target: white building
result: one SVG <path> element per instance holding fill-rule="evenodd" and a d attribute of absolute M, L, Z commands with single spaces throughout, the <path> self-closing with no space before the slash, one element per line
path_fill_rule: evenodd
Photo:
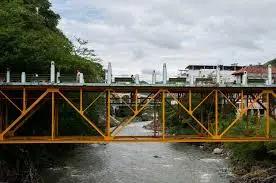
<path fill-rule="evenodd" d="M 216 82 L 217 68 L 219 69 L 220 83 L 223 83 L 234 82 L 236 78 L 232 73 L 242 68 L 242 66 L 238 66 L 237 64 L 232 64 L 231 66 L 215 65 L 189 65 L 183 70 L 179 70 L 180 72 L 179 77 L 185 77 L 187 82 L 193 81 L 192 83 L 197 83 L 197 81 L 202 80 L 208 80 L 211 82 Z"/>
<path fill-rule="evenodd" d="M 243 77 L 245 74 L 246 76 L 246 83 L 251 84 L 251 83 L 262 84 L 266 84 L 268 81 L 268 72 L 269 74 L 268 68 L 267 66 L 263 66 L 259 65 L 255 66 L 250 65 L 250 66 L 243 67 L 243 68 L 231 74 L 234 76 L 237 83 L 242 83 Z M 276 67 L 271 67 L 271 80 L 272 78 L 271 84 L 273 84 L 275 83 L 276 75 Z"/>

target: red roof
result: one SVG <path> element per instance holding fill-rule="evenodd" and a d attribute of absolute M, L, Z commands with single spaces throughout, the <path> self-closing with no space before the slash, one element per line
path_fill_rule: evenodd
<path fill-rule="evenodd" d="M 232 74 L 232 75 L 236 75 L 243 74 L 245 70 L 247 73 L 256 74 L 267 74 L 268 72 L 268 67 L 266 66 L 247 66 L 245 67 L 244 67 L 241 69 L 233 73 Z M 272 74 L 276 74 L 276 67 L 272 67 Z"/>

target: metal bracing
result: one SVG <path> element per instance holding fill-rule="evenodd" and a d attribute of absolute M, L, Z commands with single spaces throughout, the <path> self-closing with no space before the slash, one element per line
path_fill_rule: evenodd
<path fill-rule="evenodd" d="M 266 141 L 276 141 L 276 137 L 272 136 L 273 129 L 271 123 L 275 122 L 275 109 L 272 105 L 276 95 L 273 88 L 230 88 L 209 87 L 202 89 L 200 87 L 178 88 L 161 86 L 157 87 L 149 87 L 129 86 L 125 88 L 108 86 L 97 86 L 88 88 L 85 86 L 16 86 L 10 86 L 0 86 L 1 105 L 0 116 L 1 129 L 0 136 L 0 143 L 94 143 L 117 142 L 243 142 Z M 127 126 L 153 102 L 160 107 L 160 114 L 161 126 L 159 135 L 151 136 L 122 136 L 121 133 Z M 98 136 L 60 136 L 59 131 L 59 109 L 61 103 L 68 103 L 94 130 L 98 132 Z M 49 128 L 51 132 L 48 136 L 18 136 L 14 133 L 20 128 L 24 128 L 25 123 L 40 107 L 46 101 L 51 102 L 51 124 Z M 263 121 L 257 121 L 255 125 L 256 131 L 255 136 L 239 135 L 229 136 L 228 133 L 238 124 L 242 122 L 241 118 L 246 115 L 250 115 L 248 111 L 257 106 L 266 111 Z M 127 93 L 132 96 L 130 102 L 122 100 L 121 102 L 128 107 L 132 114 L 127 120 L 112 128 L 111 127 L 111 109 L 113 104 L 116 99 L 115 93 Z M 185 120 L 184 122 L 192 129 L 193 135 L 188 135 L 184 134 L 170 135 L 166 132 L 167 127 L 171 122 L 167 120 L 167 113 L 170 108 L 178 112 L 176 115 L 187 115 L 192 121 Z M 104 131 L 99 126 L 99 124 L 94 122 L 88 117 L 87 112 L 93 110 L 91 107 L 101 98 L 105 98 L 104 103 L 106 110 L 104 111 L 105 117 Z M 210 118 L 203 116 L 203 112 L 211 101 L 214 106 L 214 110 Z M 221 109 L 221 107 L 234 109 L 236 112 L 236 117 L 232 120 Z M 88 104 L 83 92 L 97 94 L 93 101 Z M 16 110 L 18 115 L 13 121 L 8 110 Z M 36 92 L 41 95 L 36 98 L 27 92 Z M 74 92 L 79 94 L 71 97 L 66 92 Z M 264 125 L 264 134 L 259 134 L 258 131 Z M 138 94 L 143 94 L 147 98 L 139 99 Z M 78 100 L 78 105 L 72 102 L 73 98 Z M 14 92 L 20 93 L 15 97 L 11 97 Z M 227 117 L 230 122 L 226 124 L 225 122 Z M 179 120 L 186 118 L 179 116 Z M 224 120 L 219 117 L 224 115 Z M 31 103 L 33 97 L 35 100 Z M 11 105 L 4 105 L 8 103 Z"/>
<path fill-rule="evenodd" d="M 126 122 L 123 122 L 115 128 L 114 129 L 112 132 L 112 135 L 113 137 L 120 133 L 128 124 L 132 122 L 132 121 L 144 108 L 148 106 L 150 102 L 151 102 L 160 94 L 161 90 L 160 90 L 156 93 L 144 104 L 142 106 L 139 110 L 138 108 L 138 111 L 134 113 L 134 115 L 129 118 Z"/>

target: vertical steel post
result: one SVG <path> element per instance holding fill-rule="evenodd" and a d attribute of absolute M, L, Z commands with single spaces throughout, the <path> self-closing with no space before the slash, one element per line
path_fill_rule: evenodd
<path fill-rule="evenodd" d="M 83 113 L 83 91 L 81 87 L 80 90 L 80 112 Z"/>
<path fill-rule="evenodd" d="M 136 89 L 135 92 L 135 113 L 139 112 L 138 111 L 138 89 Z"/>
<path fill-rule="evenodd" d="M 9 115 L 8 108 L 8 102 L 9 101 L 5 100 L 5 128 L 4 126 L 5 130 L 8 126 L 8 119 L 9 121 L 8 116 Z"/>
<path fill-rule="evenodd" d="M 155 138 L 157 133 L 156 128 L 157 128 L 156 121 L 156 117 L 157 119 L 156 114 L 156 110 L 157 112 L 156 107 L 156 100 L 154 97 L 154 100 L 153 105 L 154 103 L 153 108 L 154 113 L 153 117 L 154 117 L 153 121 L 154 125 L 153 123 L 154 131 L 154 136 Z"/>
<path fill-rule="evenodd" d="M 52 115 L 51 113 L 52 117 L 52 129 L 51 127 L 52 131 L 51 132 L 52 140 L 54 140 L 55 136 L 55 126 L 56 128 L 55 121 L 55 99 L 54 92 L 52 92 Z"/>
<path fill-rule="evenodd" d="M 177 111 L 178 119 L 180 122 L 180 106 L 178 102 L 177 104 Z M 180 93 L 178 93 L 178 96 L 177 100 L 180 101 Z M 181 99 L 181 101 L 182 101 L 182 100 Z"/>
<path fill-rule="evenodd" d="M 241 108 L 241 113 L 243 111 L 244 107 L 244 101 L 243 90 L 241 90 L 241 104 L 240 102 Z"/>
<path fill-rule="evenodd" d="M 162 138 L 164 141 L 165 137 L 165 92 L 163 89 L 162 94 Z"/>
<path fill-rule="evenodd" d="M 248 131 L 249 125 L 249 113 L 247 109 L 246 114 L 246 127 Z M 249 99 L 249 95 L 247 93 L 246 98 L 246 108 L 248 108 Z"/>
<path fill-rule="evenodd" d="M 3 124 L 4 120 L 3 115 L 3 107 L 2 100 L 0 100 L 0 132 L 4 131 L 3 130 Z"/>
<path fill-rule="evenodd" d="M 269 117 L 270 108 L 269 93 L 267 93 L 266 98 L 267 99 L 266 106 L 266 138 L 269 138 L 270 136 L 270 115 Z"/>
<path fill-rule="evenodd" d="M 58 113 L 58 108 L 59 110 L 58 106 L 58 102 L 55 102 L 55 136 L 58 136 L 58 118 L 59 120 Z"/>
<path fill-rule="evenodd" d="M 218 90 L 215 90 L 215 136 L 218 136 Z"/>
<path fill-rule="evenodd" d="M 110 89 L 107 90 L 106 99 L 107 99 L 106 106 L 106 110 L 107 108 L 106 113 L 106 138 L 109 139 L 111 138 L 110 129 L 110 118 L 111 120 L 110 116 L 111 110 L 110 102 L 111 104 L 110 99 L 111 96 Z"/>
<path fill-rule="evenodd" d="M 26 109 L 26 90 L 27 89 L 23 88 L 23 111 L 27 110 Z"/>
<path fill-rule="evenodd" d="M 204 126 L 204 124 L 203 120 L 204 122 L 203 115 L 203 105 L 200 105 L 200 114 L 201 118 L 200 119 Z M 205 130 L 201 127 L 200 133 L 203 135 L 204 131 Z M 201 101 L 202 101 L 204 97 L 202 93 L 200 94 L 201 96 Z"/>
<path fill-rule="evenodd" d="M 191 89 L 189 89 L 189 112 L 193 111 L 192 110 L 192 98 Z"/>

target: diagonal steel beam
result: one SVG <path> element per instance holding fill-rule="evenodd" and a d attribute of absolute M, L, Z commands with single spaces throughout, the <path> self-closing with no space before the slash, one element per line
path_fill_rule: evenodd
<path fill-rule="evenodd" d="M 14 134 L 20 127 L 22 127 L 25 122 L 32 116 L 33 116 L 33 114 L 37 112 L 42 106 L 42 105 L 46 103 L 47 99 L 43 101 L 42 102 L 38 107 L 37 107 L 31 111 L 30 110 L 30 114 L 29 112 L 25 117 L 24 120 L 22 120 L 11 132 L 11 134 L 15 135 Z"/>
<path fill-rule="evenodd" d="M 208 97 L 216 90 L 212 90 L 199 104 L 191 111 L 193 112 L 200 106 L 201 106 L 204 101 L 208 99 Z"/>
<path fill-rule="evenodd" d="M 150 98 L 150 97 L 153 93 L 152 91 L 150 94 L 139 103 L 138 108 L 142 105 L 143 105 L 143 104 L 146 100 Z"/>
<path fill-rule="evenodd" d="M 235 108 L 238 112 L 239 110 L 235 104 L 222 92 L 219 90 L 218 90 L 225 99 L 234 107 L 235 107 Z"/>
<path fill-rule="evenodd" d="M 84 113 L 80 111 L 68 98 L 59 91 L 56 92 L 76 111 L 92 126 L 98 133 L 104 137 L 105 137 L 104 133 L 90 120 L 83 114 Z"/>
<path fill-rule="evenodd" d="M 124 127 L 130 123 L 144 108 L 149 105 L 150 102 L 160 94 L 161 90 L 159 90 L 156 94 L 147 101 L 147 103 L 142 106 L 138 111 L 134 113 L 134 115 L 125 122 L 124 122 L 120 124 L 112 131 L 112 135 L 113 137 L 117 135 L 118 133 L 124 129 Z"/>
<path fill-rule="evenodd" d="M 135 113 L 135 109 L 134 111 L 131 106 L 122 99 L 122 102 L 134 113 Z M 115 99 L 116 97 L 112 92 L 111 94 Z"/>
<path fill-rule="evenodd" d="M 22 113 L 22 110 L 9 98 L 5 93 L 0 90 L 0 92 L 8 101 Z"/>
<path fill-rule="evenodd" d="M 90 108 L 97 100 L 105 94 L 105 91 L 101 92 L 89 105 L 82 111 L 84 112 Z"/>
<path fill-rule="evenodd" d="M 49 92 L 48 89 L 32 104 L 32 105 L 26 109 L 27 110 L 22 111 L 21 115 L 10 124 L 0 135 L 0 140 L 3 140 L 5 134 L 19 122 L 24 116 L 38 104 Z"/>
<path fill-rule="evenodd" d="M 182 123 L 186 124 L 184 123 L 188 124 L 189 127 L 199 136 L 203 135 L 190 123 L 191 122 L 186 121 Z"/>
<path fill-rule="evenodd" d="M 214 136 L 213 135 L 202 123 L 202 122 L 199 121 L 192 113 L 192 111 L 189 111 L 181 102 L 168 91 L 167 92 L 180 106 L 194 119 L 198 125 L 204 129 L 210 136 Z"/>
<path fill-rule="evenodd" d="M 257 103 L 255 102 L 264 94 L 263 90 L 253 101 L 250 105 L 243 109 L 241 111 L 238 117 L 233 121 L 231 123 L 219 136 L 221 137 L 234 126 L 237 122 L 248 110 L 250 108 L 255 104 L 253 103 Z"/>

